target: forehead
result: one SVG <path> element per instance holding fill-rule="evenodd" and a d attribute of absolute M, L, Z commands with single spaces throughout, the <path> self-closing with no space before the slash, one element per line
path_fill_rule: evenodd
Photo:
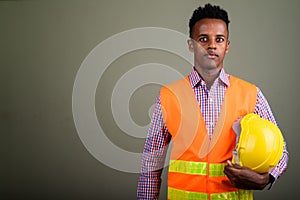
<path fill-rule="evenodd" d="M 193 34 L 194 36 L 198 36 L 200 34 L 208 34 L 219 35 L 223 35 L 227 36 L 228 34 L 226 23 L 222 20 L 218 19 L 214 19 L 206 18 L 198 21 L 194 26 L 193 30 Z"/>

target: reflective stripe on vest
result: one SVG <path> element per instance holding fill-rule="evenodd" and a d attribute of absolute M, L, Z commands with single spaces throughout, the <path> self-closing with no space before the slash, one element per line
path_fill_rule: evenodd
<path fill-rule="evenodd" d="M 188 174 L 201 175 L 207 175 L 207 170 L 209 165 L 209 176 L 225 176 L 224 171 L 225 164 L 209 164 L 205 162 L 197 162 L 178 160 L 171 160 L 170 163 L 169 168 L 169 172 L 175 172 Z"/>
<path fill-rule="evenodd" d="M 209 198 L 207 193 L 195 192 L 191 192 L 168 187 L 168 199 L 173 200 L 208 200 Z M 237 191 L 232 192 L 216 193 L 210 194 L 210 200 L 252 200 L 253 198 L 253 194 L 251 190 L 239 190 Z"/>

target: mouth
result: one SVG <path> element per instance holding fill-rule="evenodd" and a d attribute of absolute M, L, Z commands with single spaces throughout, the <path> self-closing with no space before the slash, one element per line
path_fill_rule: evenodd
<path fill-rule="evenodd" d="M 219 57 L 219 55 L 213 52 L 209 52 L 206 54 L 204 55 L 206 56 L 210 59 L 214 59 L 218 57 Z"/>

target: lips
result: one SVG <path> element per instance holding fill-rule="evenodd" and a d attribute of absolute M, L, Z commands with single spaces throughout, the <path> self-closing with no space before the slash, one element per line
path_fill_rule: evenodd
<path fill-rule="evenodd" d="M 218 56 L 215 54 L 208 54 L 207 57 L 211 59 L 214 59 Z"/>
<path fill-rule="evenodd" d="M 209 52 L 205 55 L 210 59 L 214 59 L 220 56 L 217 55 L 219 54 L 217 54 L 213 52 Z"/>

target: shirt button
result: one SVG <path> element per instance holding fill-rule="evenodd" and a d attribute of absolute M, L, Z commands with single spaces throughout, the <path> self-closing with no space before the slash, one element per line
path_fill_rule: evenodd
<path fill-rule="evenodd" d="M 212 103 L 214 101 L 213 98 L 211 98 L 208 100 Z"/>

